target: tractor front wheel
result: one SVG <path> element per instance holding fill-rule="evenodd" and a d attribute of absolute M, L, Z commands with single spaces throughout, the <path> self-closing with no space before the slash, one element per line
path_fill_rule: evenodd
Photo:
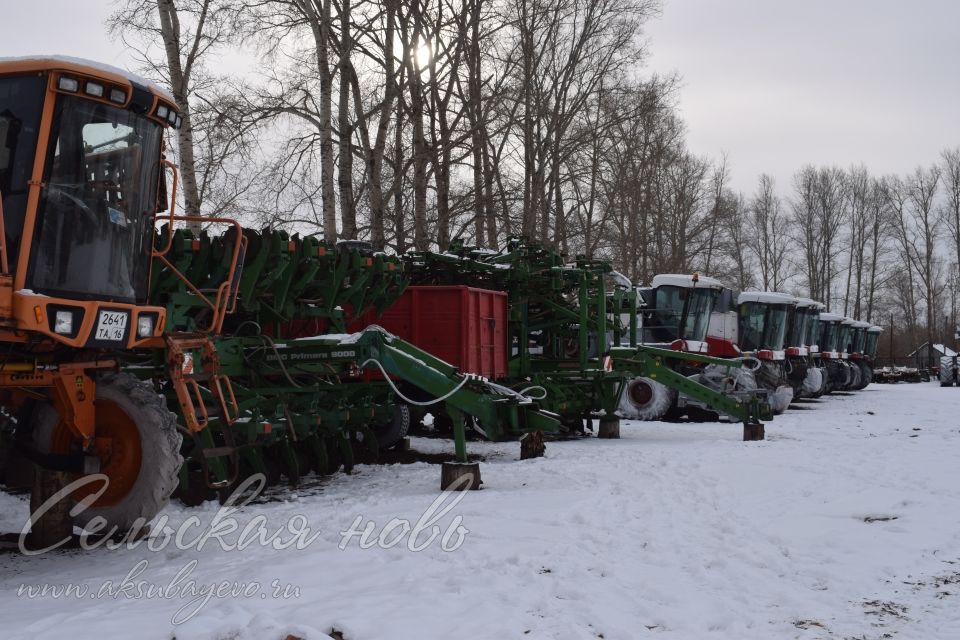
<path fill-rule="evenodd" d="M 149 385 L 127 373 L 102 375 L 97 381 L 95 403 L 95 448 L 100 459 L 100 471 L 109 481 L 103 493 L 87 508 L 74 517 L 73 524 L 82 528 L 98 515 L 107 522 L 106 532 L 126 532 L 138 522 L 145 523 L 151 520 L 167 503 L 178 482 L 178 472 L 183 461 L 180 451 L 182 436 L 177 430 L 175 415 L 167 409 L 165 402 Z M 39 451 L 45 453 L 69 454 L 78 452 L 80 445 L 50 403 L 38 406 L 33 419 L 33 438 Z M 77 489 L 72 496 L 77 501 L 97 492 L 103 485 L 98 482 L 92 482 Z"/>

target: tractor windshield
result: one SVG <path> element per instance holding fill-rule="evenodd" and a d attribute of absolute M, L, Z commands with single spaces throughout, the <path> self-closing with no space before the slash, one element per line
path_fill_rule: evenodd
<path fill-rule="evenodd" d="M 782 350 L 784 345 L 789 309 L 787 305 L 768 305 L 767 316 L 764 337 L 764 347 L 773 350 Z"/>
<path fill-rule="evenodd" d="M 154 215 L 156 211 L 162 129 L 159 125 L 131 111 L 72 96 L 59 96 L 56 104 L 45 166 L 43 190 L 38 210 L 28 282 L 28 286 L 38 292 L 77 299 L 94 299 L 133 303 L 145 302 Z"/>
<path fill-rule="evenodd" d="M 786 342 L 787 346 L 798 347 L 805 345 L 805 339 L 807 327 L 807 319 L 810 309 L 806 307 L 796 307 L 790 314 L 789 328 L 787 333 Z"/>
<path fill-rule="evenodd" d="M 855 328 L 853 334 L 853 353 L 863 353 L 864 348 L 865 336 L 865 330 L 861 328 Z"/>
<path fill-rule="evenodd" d="M 850 353 L 852 349 L 851 339 L 852 335 L 852 326 L 848 324 L 841 324 L 839 328 L 838 335 L 837 346 L 836 350 L 842 353 Z"/>
<path fill-rule="evenodd" d="M 807 316 L 807 327 L 805 336 L 807 342 L 807 346 L 819 346 L 818 341 L 820 331 L 819 312 L 816 310 L 811 310 Z"/>
<path fill-rule="evenodd" d="M 682 338 L 688 340 L 701 341 L 705 340 L 710 317 L 718 291 L 713 289 L 701 288 L 691 290 Z"/>
<path fill-rule="evenodd" d="M 739 324 L 740 348 L 744 351 L 755 351 L 763 347 L 763 336 L 766 311 L 765 305 L 757 302 L 747 302 L 739 306 Z"/>
<path fill-rule="evenodd" d="M 704 341 L 717 290 L 707 288 L 691 288 L 668 285 L 663 285 L 656 288 L 654 307 L 649 317 L 652 321 L 646 327 L 652 335 L 651 342 L 671 342 L 677 339 Z"/>
<path fill-rule="evenodd" d="M 875 332 L 867 332 L 865 339 L 864 354 L 870 357 L 874 357 L 878 341 L 879 334 Z"/>
<path fill-rule="evenodd" d="M 838 326 L 836 322 L 827 322 L 821 324 L 820 342 L 819 346 L 821 351 L 832 352 L 836 351 L 836 344 L 837 330 Z"/>

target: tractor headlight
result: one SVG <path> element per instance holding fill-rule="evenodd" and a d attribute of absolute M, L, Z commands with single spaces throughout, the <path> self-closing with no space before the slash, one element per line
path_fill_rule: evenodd
<path fill-rule="evenodd" d="M 154 325 L 154 317 L 147 315 L 142 315 L 138 317 L 138 337 L 143 338 L 149 337 L 153 335 Z"/>
<path fill-rule="evenodd" d="M 92 82 L 87 82 L 85 88 L 85 94 L 93 96 L 102 98 L 104 95 L 104 85 Z"/>
<path fill-rule="evenodd" d="M 54 332 L 58 334 L 69 335 L 73 334 L 73 313 L 69 311 L 61 310 L 55 312 L 54 327 Z"/>
<path fill-rule="evenodd" d="M 61 91 L 74 92 L 75 94 L 79 89 L 79 82 L 76 78 L 72 78 L 67 76 L 61 76 L 58 81 L 58 87 Z"/>

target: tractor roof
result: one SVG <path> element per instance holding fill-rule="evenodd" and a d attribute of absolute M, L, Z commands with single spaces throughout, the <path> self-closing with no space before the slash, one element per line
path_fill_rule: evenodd
<path fill-rule="evenodd" d="M 738 305 L 748 302 L 755 302 L 769 304 L 789 304 L 796 305 L 798 301 L 796 297 L 791 295 L 777 292 L 759 291 L 745 291 L 740 294 L 737 301 Z"/>
<path fill-rule="evenodd" d="M 808 298 L 797 298 L 797 307 L 812 307 L 818 310 L 823 311 L 826 309 L 826 305 L 821 302 Z"/>
<path fill-rule="evenodd" d="M 91 75 L 123 85 L 130 86 L 135 83 L 149 89 L 154 93 L 171 102 L 175 102 L 173 96 L 165 89 L 155 82 L 128 71 L 98 62 L 75 57 L 55 55 L 39 55 L 20 57 L 0 57 L 0 74 L 23 72 L 50 71 L 64 71 Z"/>
<path fill-rule="evenodd" d="M 701 287 L 716 289 L 722 289 L 724 285 L 719 281 L 710 277 L 699 275 L 695 283 L 693 274 L 659 274 L 654 276 L 651 282 L 651 288 L 656 288 L 660 286 L 673 286 L 686 288 Z"/>

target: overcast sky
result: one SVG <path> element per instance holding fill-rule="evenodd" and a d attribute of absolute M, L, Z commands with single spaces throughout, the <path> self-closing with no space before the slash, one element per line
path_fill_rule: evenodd
<path fill-rule="evenodd" d="M 680 105 L 689 130 L 689 146 L 696 153 L 716 158 L 725 150 L 730 157 L 734 187 L 751 194 L 761 171 L 775 175 L 781 191 L 789 191 L 792 172 L 805 163 L 849 165 L 863 161 L 876 173 L 905 172 L 934 160 L 944 147 L 960 145 L 960 0 L 664 0 L 664 15 L 647 26 L 652 49 L 649 70 L 678 71 L 684 76 Z M 35 0 L 31 2 L 6 2 L 0 24 L 0 56 L 58 53 L 87 57 L 127 67 L 131 61 L 121 44 L 109 41 L 103 23 L 113 7 L 111 0 Z"/>
<path fill-rule="evenodd" d="M 723 150 L 729 154 L 735 188 L 752 194 L 761 171 L 773 174 L 781 191 L 789 191 L 793 172 L 805 163 L 848 165 L 863 162 L 875 173 L 906 172 L 935 160 L 942 148 L 960 145 L 960 0 L 664 0 L 663 17 L 649 24 L 652 52 L 649 68 L 658 71 L 679 71 L 684 79 L 680 105 L 689 130 L 688 141 L 693 152 L 718 158 Z"/>

